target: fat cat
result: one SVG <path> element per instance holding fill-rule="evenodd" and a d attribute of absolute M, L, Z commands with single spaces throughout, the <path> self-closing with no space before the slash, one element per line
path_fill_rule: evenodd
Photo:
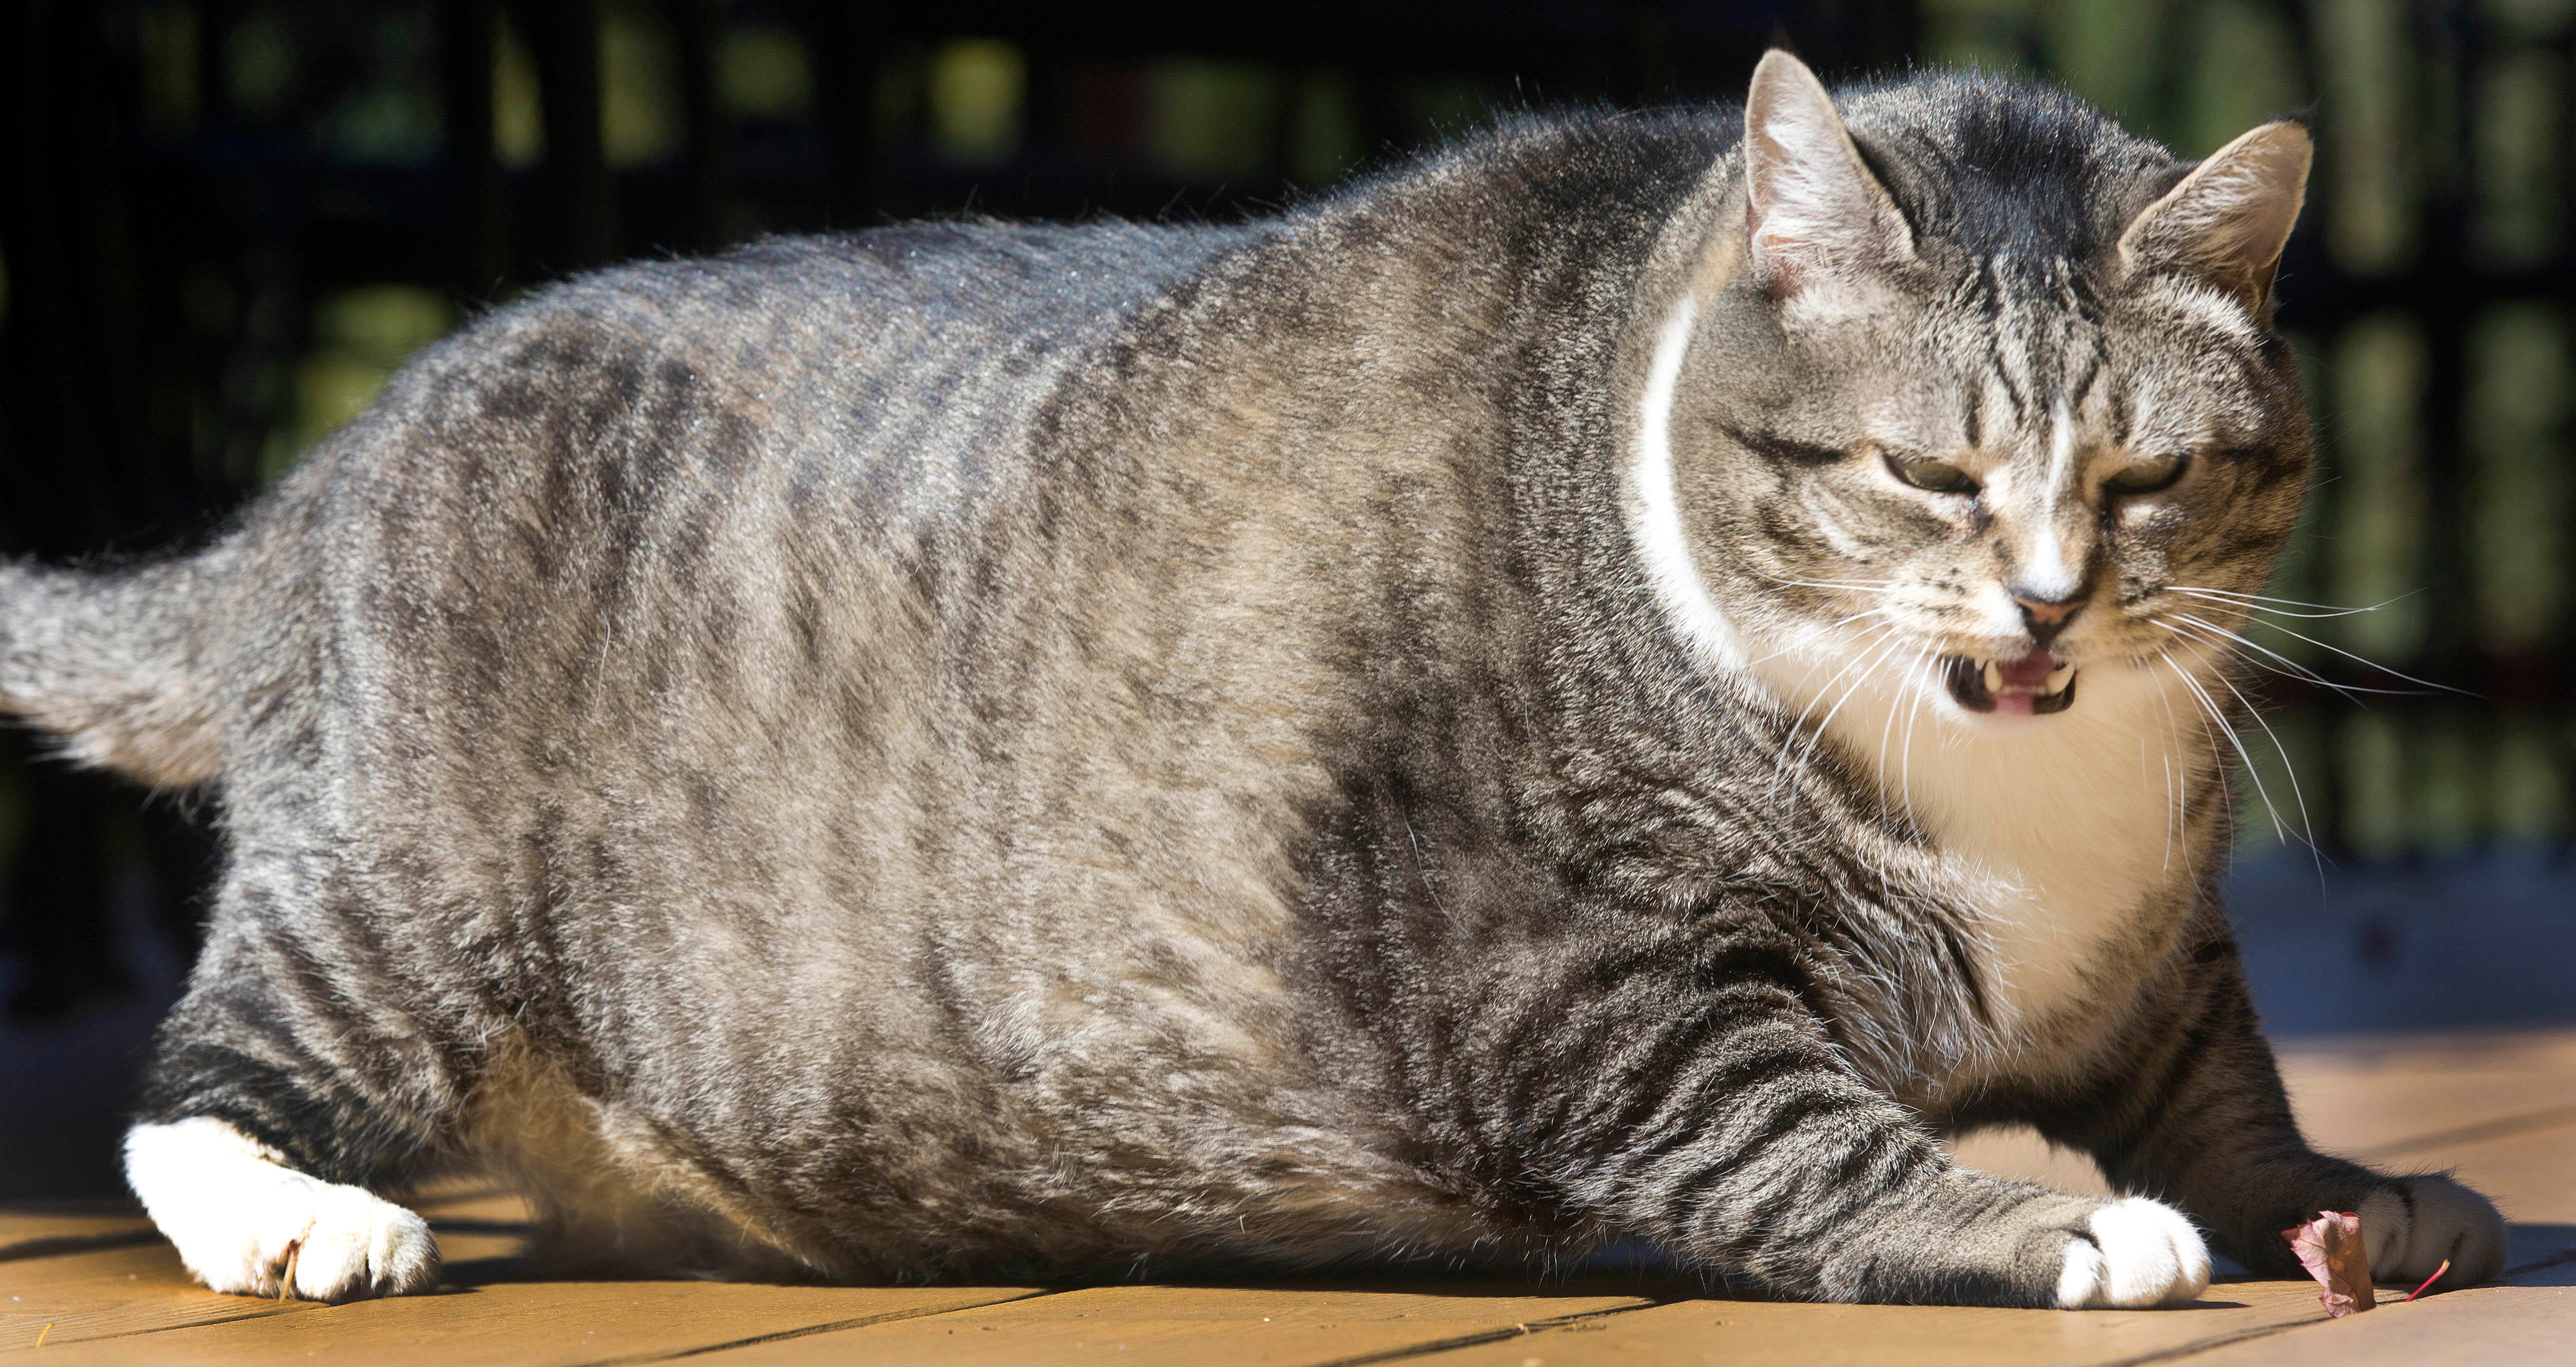
<path fill-rule="evenodd" d="M 1948 75 L 1830 94 L 1792 57 L 1771 55 L 1741 109 L 1525 119 L 1274 218 L 1213 227 L 916 225 L 605 271 L 496 312 L 422 356 L 209 549 L 115 572 L 8 568 L 0 579 L 0 698 L 83 761 L 216 797 L 226 850 L 204 955 L 155 1043 L 126 1154 L 130 1182 L 192 1271 L 217 1290 L 334 1299 L 427 1290 L 439 1274 L 426 1226 L 383 1194 L 444 1168 L 497 1172 L 529 1195 L 558 1261 L 753 1276 L 1078 1278 L 1336 1265 L 1558 1266 L 1620 1238 L 1785 1296 L 2076 1308 L 2180 1304 L 2207 1285 L 2210 1251 L 2287 1271 L 2279 1230 L 2321 1208 L 2361 1210 L 2382 1275 L 2482 1280 L 2502 1267 L 2503 1226 L 2483 1198 L 2439 1176 L 2388 1175 L 2312 1152 L 2293 1123 L 2216 895 L 2230 820 L 2218 721 L 2239 708 L 2226 641 L 2292 523 L 2311 454 L 2290 352 L 2270 331 L 2272 273 L 2303 196 L 2308 134 L 2274 122 L 2191 164 L 2045 88 Z M 1938 1135 L 2016 1121 L 2093 1156 L 2127 1196 L 2097 1201 L 1954 1167 Z"/>

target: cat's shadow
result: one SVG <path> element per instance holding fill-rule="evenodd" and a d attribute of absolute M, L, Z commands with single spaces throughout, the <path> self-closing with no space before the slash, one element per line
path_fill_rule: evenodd
<path fill-rule="evenodd" d="M 1242 1277 L 1185 1276 L 1153 1279 L 1147 1282 L 1094 1280 L 1041 1285 L 1051 1292 L 1138 1285 L 1215 1291 L 1290 1293 L 1315 1296 L 1402 1293 L 1458 1299 L 1595 1300 L 1607 1296 L 1634 1296 L 1656 1303 L 1717 1300 L 1743 1302 L 1793 1301 L 1748 1284 L 1731 1286 L 1709 1279 L 1664 1271 L 1588 1270 L 1571 1276 L 1538 1280 L 1525 1275 L 1497 1274 L 1486 1276 L 1448 1272 L 1413 1272 L 1399 1269 L 1372 1276 L 1319 1274 L 1311 1277 L 1249 1275 Z M 490 1286 L 625 1280 L 656 1281 L 667 1278 L 624 1278 L 592 1271 L 562 1269 L 533 1258 L 508 1256 L 473 1259 L 448 1265 L 438 1295 L 470 1295 Z M 2179 1311 L 2244 1310 L 2249 1303 L 2206 1295 Z M 733 1284 L 826 1287 L 841 1285 L 826 1280 L 739 1279 Z M 1030 1284 L 1002 1277 L 988 1283 L 951 1279 L 931 1285 Z M 2245 1275 L 2213 1283 L 2212 1294 L 2222 1290 L 2231 1281 L 2260 1281 L 2256 1276 Z"/>
<path fill-rule="evenodd" d="M 1773 1301 L 1783 1299 L 1750 1284 L 1735 1285 L 1679 1271 L 1658 1259 L 1639 1257 L 1599 1261 L 1566 1275 L 1543 1278 L 1502 1271 L 1481 1275 L 1442 1269 L 1391 1269 L 1367 1274 L 1321 1273 L 1305 1278 L 1256 1273 L 1235 1277 L 1191 1275 L 1152 1279 L 1151 1285 L 1229 1290 L 1333 1294 L 1401 1292 L 1459 1298 L 1579 1299 L 1615 1295 L 1637 1296 L 1663 1302 L 1687 1300 Z M 469 1294 L 485 1286 L 529 1283 L 667 1279 L 622 1277 L 596 1270 L 566 1269 L 526 1256 L 496 1256 L 453 1262 L 446 1267 L 441 1294 Z M 2506 1277 L 2520 1279 L 2541 1270 L 2576 1264 L 2576 1224 L 2514 1222 Z M 2179 1311 L 2241 1310 L 2250 1303 L 2220 1297 L 2226 1287 L 2273 1281 L 2220 1258 L 2210 1291 Z M 524 1227 L 502 1222 L 439 1221 L 439 1230 L 458 1233 L 511 1234 Z M 1052 1292 L 1141 1283 L 1128 1279 L 1101 1278 L 1044 1285 Z M 750 1285 L 836 1286 L 823 1280 L 751 1279 Z M 985 1284 L 1025 1284 L 1004 1276 Z M 945 1284 L 972 1285 L 976 1282 L 951 1279 Z"/>

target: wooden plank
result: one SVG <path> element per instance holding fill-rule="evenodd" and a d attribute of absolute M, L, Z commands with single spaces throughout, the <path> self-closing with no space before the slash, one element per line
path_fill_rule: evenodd
<path fill-rule="evenodd" d="M 2283 1077 L 2304 1130 L 2318 1147 L 2386 1164 L 2409 1158 L 2412 1144 L 2447 1132 L 2565 1107 L 2576 1098 L 2576 1030 L 2435 1033 L 2298 1042 L 2282 1051 Z"/>
<path fill-rule="evenodd" d="M 529 1282 L 492 1283 L 430 1295 L 350 1303 L 80 1344 L 45 1358 L 49 1364 L 123 1364 L 142 1358 L 170 1364 L 268 1364 L 283 1360 L 436 1361 L 442 1367 L 546 1367 L 662 1359 L 725 1345 L 842 1331 L 1044 1294 L 1034 1288 L 828 1288 L 692 1282 Z"/>
<path fill-rule="evenodd" d="M 0 1262 L 0 1351 L 32 1347 L 41 1336 L 50 1352 L 55 1345 L 310 1311 L 315 1303 L 226 1295 L 208 1291 L 189 1277 L 171 1246 L 156 1239 L 149 1244 Z M 508 1256 L 518 1248 L 516 1236 L 440 1231 L 441 1256 L 452 1265 Z"/>
<path fill-rule="evenodd" d="M 2333 1364 L 2337 1367 L 2416 1367 L 2425 1363 L 2532 1364 L 2576 1360 L 2576 1262 L 2565 1262 L 2513 1279 L 2513 1284 L 2462 1290 L 2407 1303 L 2383 1303 L 2380 1309 L 2307 1327 L 2266 1340 L 2236 1344 L 2187 1359 L 2195 1367 L 2221 1367 L 2290 1361 Z"/>
<path fill-rule="evenodd" d="M 2317 1147 L 2397 1171 L 2447 1167 L 2486 1131 L 2503 1131 L 2496 1138 L 2567 1126 L 2576 1133 L 2576 1031 L 2537 1030 L 2366 1037 L 2291 1042 L 2281 1050 L 2281 1068 L 2304 1130 Z M 1952 1144 L 1954 1156 L 1966 1166 L 2090 1196 L 2110 1193 L 2090 1156 L 2051 1147 L 2026 1128 L 1985 1131 Z M 2576 1196 L 2567 1183 L 2527 1185 L 2518 1170 L 2498 1189 L 2463 1171 L 2462 1177 L 2494 1196 L 2518 1220 L 2576 1220 L 2576 1214 L 2560 1213 Z"/>
<path fill-rule="evenodd" d="M 1887 1367 L 2014 1367 L 2018 1364 L 2111 1364 L 2181 1354 L 2325 1317 L 2312 1283 L 2219 1282 L 2191 1308 L 2144 1311 L 2069 1311 L 1826 1305 L 1696 1299 L 1597 1318 L 1508 1340 L 1420 1357 L 1426 1367 L 1585 1367 L 1590 1364 L 1723 1364 L 1740 1367 L 1826 1362 L 1883 1364 Z"/>
<path fill-rule="evenodd" d="M 2067 1192 L 2082 1195 L 2105 1196 L 2113 1194 L 2090 1155 L 2051 1146 L 2030 1129 L 2016 1126 L 1980 1132 L 1948 1143 L 1954 1159 L 1964 1166 L 2004 1177 L 2037 1182 Z"/>
<path fill-rule="evenodd" d="M 1250 1287 L 1119 1286 L 1084 1289 L 992 1308 L 748 1346 L 710 1356 L 710 1367 L 754 1364 L 936 1361 L 946 1367 L 1027 1367 L 1031 1364 L 1109 1361 L 1132 1365 L 1291 1367 L 1432 1350 L 1443 1344 L 1521 1337 L 1531 1329 L 1654 1304 L 1654 1297 L 1612 1287 L 1532 1294 L 1526 1282 L 1405 1289 L 1397 1281 L 1374 1286 Z"/>
<path fill-rule="evenodd" d="M 171 1246 L 158 1243 L 0 1264 L 0 1286 L 8 1293 L 0 1308 L 0 1350 L 27 1349 L 42 1340 L 50 1352 L 55 1345 L 238 1318 L 293 1313 L 310 1308 L 307 1303 L 221 1295 L 207 1291 L 187 1276 Z"/>
<path fill-rule="evenodd" d="M 154 1236 L 149 1219 L 128 1202 L 102 1201 L 79 1203 L 46 1203 L 0 1209 L 0 1262 L 98 1247 L 146 1242 Z"/>
<path fill-rule="evenodd" d="M 443 1195 L 425 1196 L 415 1193 L 408 1199 L 392 1197 L 436 1224 L 474 1225 L 480 1227 L 524 1226 L 530 1222 L 532 1213 L 526 1203 L 513 1193 L 491 1189 L 470 1189 Z"/>
<path fill-rule="evenodd" d="M 2432 1146 L 2401 1159 L 2380 1159 L 2381 1166 L 2401 1171 L 2452 1170 L 2459 1180 L 2488 1195 L 2512 1221 L 2532 1223 L 2576 1224 L 2576 1121 L 2564 1124 L 2506 1133 L 2490 1139 Z"/>

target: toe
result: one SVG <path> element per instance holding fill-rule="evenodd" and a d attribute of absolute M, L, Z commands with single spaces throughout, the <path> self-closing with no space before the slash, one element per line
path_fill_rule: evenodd
<path fill-rule="evenodd" d="M 2210 1262 L 2204 1241 L 2188 1219 L 2163 1203 L 2133 1196 L 2094 1209 L 2089 1219 L 2092 1242 L 2073 1241 L 2058 1291 L 2061 1307 L 2134 1308 L 2189 1303 L 2207 1287 Z M 2078 1271 L 2088 1261 L 2099 1268 Z"/>
<path fill-rule="evenodd" d="M 2503 1271 L 2507 1245 L 2505 1222 L 2486 1197 L 2446 1177 L 2431 1175 L 2404 1179 L 2405 1193 L 2376 1193 L 2362 1204 L 2365 1235 L 2370 1239 L 2374 1279 L 2411 1285 L 2432 1276 L 2446 1259 L 2452 1266 L 2443 1275 L 2444 1286 L 2467 1286 L 2490 1280 Z M 2386 1233 L 2372 1227 L 2375 1221 L 2384 1222 Z"/>

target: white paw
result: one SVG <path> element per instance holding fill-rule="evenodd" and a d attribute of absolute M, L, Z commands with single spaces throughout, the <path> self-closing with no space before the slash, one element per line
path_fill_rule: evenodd
<path fill-rule="evenodd" d="M 2422 1176 L 2394 1179 L 2406 1185 L 2412 1201 L 2411 1216 L 2407 1199 L 2393 1192 L 2379 1192 L 2365 1198 L 2359 1211 L 2374 1280 L 2413 1286 L 2432 1276 L 2445 1258 L 2453 1264 L 2442 1280 L 2445 1288 L 2472 1285 L 2490 1280 L 2503 1270 L 2507 1248 L 2505 1223 L 2487 1198 L 2443 1176 Z"/>
<path fill-rule="evenodd" d="M 214 1291 L 270 1297 L 290 1293 L 310 1300 L 339 1301 L 428 1290 L 438 1282 L 439 1259 L 434 1238 L 423 1218 L 357 1187 L 328 1183 L 286 1168 L 275 1154 L 223 1121 L 201 1116 L 168 1124 L 135 1126 L 127 1135 L 127 1179 L 164 1235 L 175 1245 L 186 1267 Z"/>
<path fill-rule="evenodd" d="M 2114 1201 L 2095 1210 L 2088 1220 L 2092 1241 L 2070 1240 L 2056 1295 L 2059 1308 L 2138 1308 L 2189 1303 L 2210 1283 L 2210 1259 L 2200 1234 L 2182 1214 L 2163 1204 L 2141 1196 Z"/>

